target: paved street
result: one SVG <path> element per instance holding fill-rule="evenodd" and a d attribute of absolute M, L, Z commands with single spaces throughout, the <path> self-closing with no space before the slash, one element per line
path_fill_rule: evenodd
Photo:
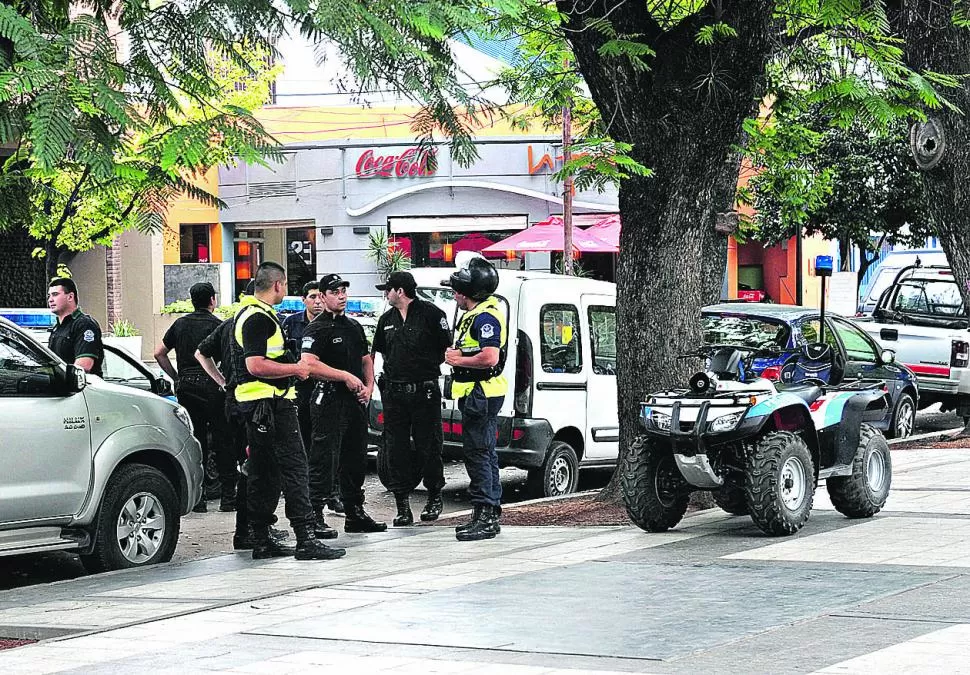
<path fill-rule="evenodd" d="M 349 555 L 340 561 L 320 563 L 284 560 L 255 563 L 245 555 L 229 555 L 0 593 L 0 635 L 51 638 L 36 645 L 0 652 L 0 667 L 6 672 L 249 672 L 298 673 L 328 670 L 399 673 L 698 672 L 967 672 L 970 652 L 970 459 L 963 451 L 895 451 L 894 489 L 886 511 L 871 520 L 849 521 L 833 511 L 822 491 L 809 524 L 794 538 L 766 539 L 747 520 L 712 510 L 688 518 L 673 532 L 651 536 L 632 527 L 586 528 L 506 528 L 497 540 L 475 544 L 458 544 L 449 528 L 417 528 L 377 535 L 340 535 Z"/>

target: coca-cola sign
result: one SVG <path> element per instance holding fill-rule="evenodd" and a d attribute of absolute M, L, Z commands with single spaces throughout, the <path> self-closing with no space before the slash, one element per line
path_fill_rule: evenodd
<path fill-rule="evenodd" d="M 389 178 L 393 177 L 402 178 L 409 178 L 424 177 L 434 175 L 436 168 L 433 149 L 420 149 L 416 147 L 411 147 L 396 155 L 379 155 L 373 150 L 366 150 L 358 159 L 355 170 L 358 178 Z"/>

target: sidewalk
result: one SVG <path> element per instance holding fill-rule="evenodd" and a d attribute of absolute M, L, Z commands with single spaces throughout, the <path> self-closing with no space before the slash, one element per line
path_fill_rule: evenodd
<path fill-rule="evenodd" d="M 853 522 L 832 511 L 823 487 L 808 525 L 795 538 L 764 538 L 748 520 L 712 510 L 687 518 L 675 532 L 649 535 L 634 528 L 505 528 L 498 539 L 473 544 L 456 542 L 450 528 L 414 528 L 374 535 L 343 535 L 337 540 L 349 550 L 342 560 L 318 563 L 289 560 L 254 562 L 242 554 L 80 579 L 0 593 L 0 636 L 44 638 L 39 644 L 0 652 L 0 669 L 6 672 L 197 672 L 300 673 L 330 670 L 400 673 L 694 672 L 970 672 L 970 457 L 955 451 L 894 452 L 894 488 L 886 511 L 873 519 Z"/>

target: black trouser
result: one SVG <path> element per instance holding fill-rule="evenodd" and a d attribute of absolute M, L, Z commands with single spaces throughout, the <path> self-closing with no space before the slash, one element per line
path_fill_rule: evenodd
<path fill-rule="evenodd" d="M 466 396 L 458 400 L 458 406 L 462 414 L 463 433 L 462 438 L 466 470 L 470 479 L 469 494 L 471 503 L 476 505 L 500 507 L 502 492 L 496 448 L 497 419 L 505 396 L 486 397 L 480 384 L 476 384 L 472 391 Z"/>
<path fill-rule="evenodd" d="M 180 377 L 176 394 L 179 402 L 187 411 L 193 423 L 195 436 L 201 445 L 203 456 L 203 465 L 208 472 L 209 463 L 214 463 L 217 471 L 219 480 L 224 487 L 232 484 L 236 481 L 235 458 L 228 442 L 229 432 L 224 412 L 225 404 L 225 395 L 207 374 L 188 373 Z"/>
<path fill-rule="evenodd" d="M 313 442 L 310 453 L 310 497 L 314 510 L 321 510 L 334 493 L 335 475 L 341 499 L 348 505 L 359 505 L 363 503 L 363 486 L 367 469 L 367 409 L 357 401 L 355 396 L 344 389 L 325 397 L 317 404 L 318 397 L 314 396 L 312 409 L 313 429 Z"/>
<path fill-rule="evenodd" d="M 285 513 L 298 540 L 304 538 L 313 521 L 313 517 L 308 492 L 307 456 L 300 436 L 297 409 L 293 401 L 276 398 L 241 404 L 247 418 L 246 428 L 249 445 L 248 507 L 250 521 L 256 536 L 265 536 L 273 522 L 281 490 L 285 496 Z"/>
<path fill-rule="evenodd" d="M 246 416 L 238 405 L 232 392 L 226 392 L 225 415 L 228 425 L 228 441 L 237 466 L 241 468 L 247 459 Z M 237 535 L 244 537 L 248 535 L 249 518 L 248 507 L 248 488 L 246 475 L 238 469 L 235 473 L 236 481 L 236 509 L 235 530 Z"/>
<path fill-rule="evenodd" d="M 423 480 L 426 489 L 432 494 L 439 493 L 445 484 L 442 456 L 442 426 L 441 393 L 437 380 L 418 383 L 382 383 L 381 394 L 384 417 L 384 440 L 389 478 L 388 490 L 398 495 L 410 493 Z"/>
<path fill-rule="evenodd" d="M 296 386 L 298 415 L 301 437 L 306 451 L 309 452 L 312 444 L 312 424 L 311 403 L 314 387 L 311 385 L 308 389 L 302 382 Z"/>

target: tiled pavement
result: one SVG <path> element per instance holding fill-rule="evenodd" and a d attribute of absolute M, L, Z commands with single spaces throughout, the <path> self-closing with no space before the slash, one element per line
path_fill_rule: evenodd
<path fill-rule="evenodd" d="M 287 560 L 255 563 L 242 554 L 0 592 L 0 636 L 47 637 L 36 645 L 0 652 L 2 672 L 238 672 L 257 673 L 324 672 L 452 673 L 705 672 L 773 673 L 970 672 L 970 458 L 957 451 L 895 452 L 894 491 L 885 512 L 871 520 L 849 521 L 833 511 L 822 490 L 810 523 L 795 537 L 774 540 L 762 536 L 748 521 L 711 510 L 686 519 L 674 532 L 650 535 L 633 528 L 506 528 L 497 540 L 472 544 L 458 544 L 449 528 L 416 528 L 379 535 L 340 535 L 349 552 L 343 560 L 318 563 Z"/>

